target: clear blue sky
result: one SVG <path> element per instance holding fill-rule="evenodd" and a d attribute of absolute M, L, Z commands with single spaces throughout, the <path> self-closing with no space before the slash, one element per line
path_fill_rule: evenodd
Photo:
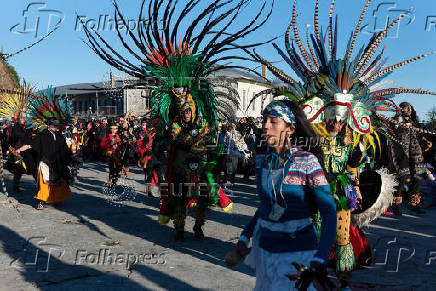
<path fill-rule="evenodd" d="M 112 69 L 91 51 L 81 40 L 84 36 L 83 30 L 76 31 L 76 14 L 90 18 L 98 19 L 100 15 L 107 14 L 113 18 L 113 7 L 110 0 L 91 1 L 87 0 L 66 1 L 56 0 L 43 1 L 47 9 L 56 10 L 49 12 L 36 10 L 42 5 L 31 6 L 28 12 L 28 32 L 34 27 L 36 16 L 40 16 L 40 24 L 38 32 L 40 36 L 46 33 L 48 24 L 48 15 L 52 14 L 51 23 L 55 24 L 60 17 L 65 17 L 60 27 L 50 38 L 28 51 L 11 59 L 10 63 L 15 67 L 20 76 L 40 87 L 51 85 L 55 86 L 85 82 L 97 82 L 102 80 L 105 73 Z M 384 55 L 389 56 L 388 65 L 422 53 L 436 50 L 436 1 L 424 0 L 418 1 L 408 0 L 386 1 L 374 0 L 367 13 L 364 23 L 369 25 L 360 36 L 360 45 L 369 40 L 371 31 L 382 26 L 389 16 L 391 20 L 405 10 L 414 7 L 413 17 L 402 22 L 397 32 L 397 27 L 383 43 L 388 47 Z M 28 5 L 38 1 L 9 1 L 7 5 L 3 5 L 0 20 L 1 37 L 0 44 L 4 46 L 6 53 L 14 51 L 35 41 L 35 33 L 23 33 L 23 11 Z M 435 71 L 436 65 L 436 54 L 427 58 L 397 70 L 391 77 L 398 85 L 407 88 L 419 88 L 436 91 Z M 339 33 L 340 39 L 339 52 L 343 53 L 349 34 L 354 28 L 365 0 L 337 0 L 335 10 L 339 15 Z M 291 18 L 292 0 L 276 0 L 273 16 L 268 23 L 256 34 L 246 40 L 262 39 L 283 34 Z M 427 111 L 436 105 L 436 96 L 403 95 L 394 99 L 397 103 L 406 100 L 413 104 L 422 118 Z M 315 0 L 299 0 L 296 7 L 299 15 L 300 34 L 305 35 L 306 24 L 313 24 L 313 9 Z M 118 2 L 127 19 L 137 20 L 139 12 L 140 0 L 119 0 Z M 320 0 L 320 15 L 321 25 L 326 26 L 330 1 Z M 244 20 L 258 11 L 261 0 L 253 0 L 254 4 L 245 8 L 240 19 Z M 272 62 L 281 59 L 269 45 L 257 51 Z M 106 31 L 101 34 L 114 43 L 116 47 L 121 48 L 113 31 Z M 291 70 L 283 63 L 278 66 L 289 74 Z M 14 34 L 9 30 L 18 23 Z M 283 47 L 283 37 L 276 42 Z M 203 7 L 212 1 L 202 0 Z M 180 0 L 179 6 L 189 0 Z"/>

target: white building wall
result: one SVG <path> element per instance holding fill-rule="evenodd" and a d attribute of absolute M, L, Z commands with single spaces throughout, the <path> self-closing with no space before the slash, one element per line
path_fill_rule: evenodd
<path fill-rule="evenodd" d="M 132 111 L 136 113 L 138 117 L 144 115 L 148 112 L 149 108 L 147 107 L 148 103 L 146 98 L 144 97 L 148 94 L 147 90 L 143 89 L 127 89 L 126 92 L 126 102 L 125 113 Z"/>
<path fill-rule="evenodd" d="M 261 116 L 261 112 L 266 105 L 273 99 L 271 95 L 268 96 L 262 105 L 262 97 L 259 97 L 248 107 L 249 104 L 254 95 L 262 91 L 271 87 L 266 84 L 262 83 L 258 83 L 251 81 L 242 79 L 238 81 L 238 91 L 240 98 L 240 107 L 236 115 L 238 118 L 245 117 L 255 117 Z"/>

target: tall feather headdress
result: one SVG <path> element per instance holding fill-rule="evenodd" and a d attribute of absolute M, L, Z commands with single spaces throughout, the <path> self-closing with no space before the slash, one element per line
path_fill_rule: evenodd
<path fill-rule="evenodd" d="M 374 139 L 369 136 L 377 130 L 386 134 L 383 128 L 393 124 L 390 118 L 380 118 L 382 111 L 395 111 L 399 109 L 391 99 L 397 94 L 412 93 L 436 95 L 436 93 L 418 89 L 409 89 L 390 87 L 384 88 L 392 83 L 385 80 L 394 70 L 433 54 L 434 52 L 422 54 L 390 66 L 384 67 L 386 60 L 383 56 L 386 48 L 377 53 L 378 49 L 387 33 L 408 14 L 410 10 L 402 14 L 388 25 L 385 29 L 373 35 L 368 44 L 364 46 L 353 56 L 354 47 L 360 30 L 361 25 L 371 0 L 367 0 L 358 19 L 357 25 L 350 35 L 343 58 L 338 58 L 338 16 L 334 17 L 334 0 L 330 4 L 329 18 L 326 33 L 319 26 L 319 0 L 315 3 L 314 30 L 304 43 L 299 34 L 296 9 L 296 0 L 294 0 L 292 11 L 292 20 L 285 34 L 285 49 L 280 48 L 277 44 L 273 44 L 274 48 L 302 81 L 297 81 L 254 52 L 246 51 L 258 61 L 268 67 L 272 74 L 284 82 L 287 86 L 262 92 L 254 96 L 252 101 L 256 98 L 266 93 L 272 93 L 277 96 L 282 95 L 291 98 L 302 106 L 310 122 L 317 124 L 328 118 L 341 118 L 347 115 L 347 122 L 354 131 L 355 141 L 356 146 L 361 135 L 368 139 L 366 143 L 374 145 Z M 375 128 L 375 123 L 382 125 Z M 294 37 L 291 42 L 291 31 Z"/>
<path fill-rule="evenodd" d="M 45 90 L 39 91 L 38 94 L 39 98 L 33 98 L 29 100 L 28 105 L 25 111 L 27 118 L 28 128 L 34 128 L 32 129 L 42 130 L 46 128 L 49 120 L 54 119 L 58 121 L 61 125 L 66 126 L 70 125 L 73 121 L 71 113 L 72 111 L 72 103 L 61 95 L 59 96 L 56 95 L 56 91 L 53 87 L 49 87 Z"/>
<path fill-rule="evenodd" d="M 250 70 L 242 66 L 230 64 L 221 65 L 220 62 L 238 60 L 246 61 L 251 59 L 235 54 L 240 49 L 254 48 L 269 41 L 241 45 L 236 43 L 240 40 L 258 30 L 270 17 L 274 0 L 271 0 L 271 9 L 263 16 L 267 8 L 267 0 L 262 0 L 258 14 L 247 23 L 234 32 L 229 33 L 231 25 L 236 22 L 240 13 L 246 5 L 254 1 L 248 0 L 231 1 L 227 0 L 218 0 L 206 5 L 206 8 L 196 14 L 200 1 L 196 0 L 188 2 L 183 8 L 178 9 L 177 0 L 164 1 L 160 0 L 143 0 L 140 8 L 139 20 L 147 19 L 147 23 L 141 21 L 136 34 L 128 30 L 128 37 L 133 47 L 119 31 L 117 36 L 129 55 L 122 55 L 118 52 L 96 31 L 92 32 L 84 25 L 89 47 L 106 62 L 119 70 L 141 79 L 148 78 L 157 79 L 158 85 L 153 91 L 151 102 L 154 115 L 159 117 L 163 126 L 169 125 L 183 106 L 195 106 L 195 115 L 204 117 L 212 129 L 217 125 L 217 110 L 224 108 L 221 112 L 226 117 L 225 110 L 233 108 L 226 101 L 220 107 L 217 103 L 217 96 L 209 79 L 215 71 L 227 68 L 238 68 Z M 172 89 L 178 87 L 188 88 L 188 95 L 184 101 L 171 93 Z M 115 23 L 118 31 L 118 23 L 128 24 L 115 1 Z M 231 92 L 230 102 L 235 101 L 234 92 L 226 88 L 218 94 L 223 101 L 225 94 Z M 181 31 L 181 22 L 187 26 L 186 30 Z M 181 10 L 180 15 L 176 16 L 175 10 Z M 128 57 L 136 61 L 131 61 Z"/>

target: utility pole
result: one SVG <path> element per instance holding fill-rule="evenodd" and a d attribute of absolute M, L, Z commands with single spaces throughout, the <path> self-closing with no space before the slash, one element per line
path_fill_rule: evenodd
<path fill-rule="evenodd" d="M 98 91 L 96 91 L 96 115 L 98 118 L 99 114 L 99 104 Z"/>

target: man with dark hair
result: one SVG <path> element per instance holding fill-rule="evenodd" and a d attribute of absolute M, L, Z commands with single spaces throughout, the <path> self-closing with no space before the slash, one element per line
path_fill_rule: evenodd
<path fill-rule="evenodd" d="M 35 154 L 33 150 L 26 150 L 31 142 L 32 140 L 32 131 L 25 128 L 25 117 L 21 115 L 14 118 L 15 121 L 13 126 L 11 129 L 11 133 L 9 139 L 9 145 L 7 167 L 10 172 L 14 174 L 13 183 L 13 192 L 20 192 L 19 183 L 20 179 L 23 174 L 29 174 L 33 176 L 36 181 L 36 173 Z"/>
<path fill-rule="evenodd" d="M 418 214 L 424 214 L 425 212 L 421 206 L 421 188 L 423 177 L 427 173 L 422 150 L 419 142 L 424 140 L 427 145 L 424 150 L 428 150 L 431 146 L 431 143 L 419 136 L 416 131 L 406 126 L 408 125 L 415 127 L 419 127 L 419 121 L 416 112 L 411 104 L 407 102 L 400 103 L 401 112 L 398 112 L 395 118 L 398 122 L 407 125 L 404 127 L 397 127 L 397 138 L 401 141 L 400 146 L 396 154 L 393 155 L 393 161 L 399 175 L 400 189 L 395 193 L 393 209 L 395 215 L 401 215 L 400 206 L 402 202 L 403 198 L 406 194 L 409 198 L 408 208 Z M 406 190 L 407 183 L 409 186 Z"/>

